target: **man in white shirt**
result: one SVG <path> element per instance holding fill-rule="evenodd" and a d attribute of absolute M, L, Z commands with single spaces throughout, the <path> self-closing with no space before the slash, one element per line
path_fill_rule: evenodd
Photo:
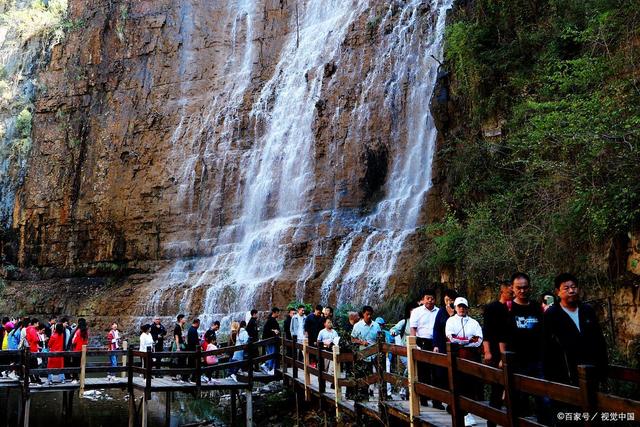
<path fill-rule="evenodd" d="M 417 337 L 416 342 L 420 349 L 432 352 L 434 348 L 433 333 L 436 316 L 439 308 L 435 306 L 435 291 L 431 289 L 426 289 L 421 292 L 419 302 L 421 305 L 412 311 L 410 317 L 410 334 Z M 434 384 L 435 376 L 435 369 L 423 363 L 418 363 L 418 380 L 423 383 L 430 384 Z M 434 400 L 432 403 L 434 408 L 444 409 L 442 403 Z M 425 396 L 420 396 L 421 404 L 427 406 L 429 401 Z"/>
<path fill-rule="evenodd" d="M 304 324 L 306 320 L 305 310 L 305 306 L 301 304 L 298 307 L 296 315 L 293 316 L 290 326 L 290 330 L 292 337 L 296 337 L 298 343 L 302 343 L 305 337 Z M 298 353 L 298 357 L 301 361 L 302 353 L 300 350 Z"/>
<path fill-rule="evenodd" d="M 481 327 L 477 321 L 468 316 L 468 309 L 469 305 L 467 299 L 462 297 L 457 297 L 454 302 L 456 314 L 448 319 L 445 326 L 445 332 L 447 339 L 452 343 L 459 344 L 458 357 L 471 360 L 476 362 L 480 361 L 479 347 L 481 346 L 483 338 L 483 332 Z M 458 384 L 462 394 L 475 400 L 479 398 L 482 390 L 481 385 L 477 379 L 471 375 L 463 374 Z M 465 426 L 471 426 L 476 425 L 476 421 L 471 414 L 464 413 L 464 420 Z"/>

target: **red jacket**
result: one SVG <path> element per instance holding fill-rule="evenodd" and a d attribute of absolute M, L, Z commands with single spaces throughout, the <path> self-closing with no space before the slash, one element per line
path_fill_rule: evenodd
<path fill-rule="evenodd" d="M 75 333 L 73 338 L 72 339 L 72 351 L 82 351 L 83 344 L 88 346 L 88 329 L 87 331 L 87 335 L 86 339 L 82 339 L 81 332 L 78 328 Z"/>
<path fill-rule="evenodd" d="M 107 335 L 107 339 L 108 345 L 109 350 L 118 350 L 120 347 L 119 340 L 121 339 L 119 331 L 117 333 L 117 337 L 116 336 L 111 329 Z M 118 340 L 114 343 L 113 340 L 116 339 Z"/>
<path fill-rule="evenodd" d="M 49 341 L 49 350 L 52 352 L 57 352 L 64 351 L 64 335 L 58 335 L 57 333 L 53 333 Z M 47 368 L 54 368 L 52 369 L 64 368 L 64 358 L 60 357 L 52 357 L 48 359 Z"/>
<path fill-rule="evenodd" d="M 26 339 L 29 346 L 30 351 L 33 353 L 38 352 L 38 346 L 40 342 L 40 338 L 37 332 L 37 330 L 35 326 L 31 325 L 27 327 L 26 332 Z"/>

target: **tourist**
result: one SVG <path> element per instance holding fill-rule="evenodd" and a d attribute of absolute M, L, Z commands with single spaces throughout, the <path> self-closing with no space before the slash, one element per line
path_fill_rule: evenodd
<path fill-rule="evenodd" d="M 305 335 L 308 339 L 308 344 L 315 346 L 317 342 L 318 333 L 324 328 L 322 314 L 323 309 L 322 305 L 316 305 L 313 313 L 310 314 L 306 319 L 304 323 L 304 329 Z"/>
<path fill-rule="evenodd" d="M 541 349 L 542 345 L 542 310 L 540 305 L 530 300 L 531 288 L 529 276 L 525 273 L 517 272 L 510 278 L 514 297 L 509 314 L 509 322 L 507 330 L 509 334 L 507 349 L 515 353 L 514 364 L 514 371 L 519 374 L 537 378 L 543 378 Z M 538 422 L 546 421 L 543 399 L 536 396 L 536 411 Z M 528 398 L 525 394 L 515 403 L 518 413 L 522 414 L 526 412 Z"/>
<path fill-rule="evenodd" d="M 306 319 L 304 323 L 304 333 L 307 339 L 308 345 L 316 347 L 318 334 L 323 328 L 322 305 L 316 305 L 314 310 Z M 317 367 L 317 359 L 316 355 L 312 354 L 309 357 L 310 361 L 310 365 L 313 369 Z"/>
<path fill-rule="evenodd" d="M 287 317 L 285 318 L 283 326 L 284 333 L 287 340 L 292 340 L 291 327 L 292 318 L 296 315 L 296 310 L 293 308 L 289 308 Z"/>
<path fill-rule="evenodd" d="M 265 323 L 263 329 L 262 338 L 267 339 L 280 336 L 280 327 L 278 323 L 278 319 L 280 314 L 280 309 L 276 307 L 272 307 L 271 314 Z M 260 367 L 262 371 L 269 375 L 273 375 L 277 364 L 277 359 L 271 359 L 263 363 Z M 276 354 L 277 344 L 273 343 L 266 346 L 266 355 Z"/>
<path fill-rule="evenodd" d="M 418 307 L 417 303 L 413 301 L 405 304 L 404 314 L 403 317 L 395 326 L 390 329 L 390 333 L 394 340 L 395 345 L 403 346 L 406 347 L 406 341 L 408 336 L 410 336 L 410 323 L 409 321 L 411 313 L 414 309 Z M 407 356 L 399 356 L 401 375 L 406 376 L 407 374 Z M 408 391 L 406 387 L 402 387 L 400 390 L 400 396 L 403 400 L 408 398 Z"/>
<path fill-rule="evenodd" d="M 247 323 L 246 330 L 249 336 L 250 342 L 257 342 L 259 339 L 259 333 L 257 320 L 258 316 L 258 312 L 255 308 L 250 311 L 250 317 Z"/>
<path fill-rule="evenodd" d="M 380 327 L 381 332 L 384 334 L 384 342 L 388 344 L 394 344 L 394 339 L 391 335 L 390 331 L 385 329 L 385 325 L 386 325 L 385 321 L 383 317 L 378 317 L 374 320 Z M 384 366 L 385 372 L 391 373 L 391 368 L 392 354 L 388 352 L 385 358 Z M 388 381 L 386 384 L 387 396 L 390 396 L 392 392 L 392 384 Z"/>
<path fill-rule="evenodd" d="M 244 320 L 239 323 L 235 321 L 232 325 L 232 330 L 237 327 L 237 332 L 234 345 L 237 346 L 243 346 L 249 343 L 249 336 L 246 330 L 246 323 Z M 244 361 L 244 349 L 234 351 L 231 362 L 240 362 Z M 235 367 L 230 369 L 231 374 L 230 376 L 235 382 L 236 378 L 236 373 L 241 372 L 240 368 Z"/>
<path fill-rule="evenodd" d="M 455 299 L 458 297 L 458 293 L 452 289 L 445 289 L 443 292 L 443 306 L 438 311 L 434 324 L 433 337 L 434 347 L 433 352 L 446 353 L 447 351 L 446 345 L 447 339 L 445 331 L 446 323 L 456 313 L 454 303 Z M 433 367 L 434 377 L 434 384 L 439 387 L 444 389 L 448 389 L 448 374 L 446 368 L 438 367 Z M 433 407 L 439 409 L 444 409 L 443 403 L 433 400 L 432 403 Z"/>
<path fill-rule="evenodd" d="M 195 352 L 199 345 L 200 341 L 198 331 L 200 324 L 200 320 L 197 318 L 192 321 L 192 325 L 190 326 L 187 333 L 186 350 L 190 352 Z M 190 368 L 195 369 L 196 361 L 196 357 L 191 355 L 188 359 Z M 193 382 L 196 382 L 197 377 L 194 370 L 194 372 L 191 378 Z"/>
<path fill-rule="evenodd" d="M 89 334 L 86 319 L 79 317 L 77 327 L 72 339 L 72 347 L 71 351 L 78 352 L 82 351 L 82 347 L 88 345 Z M 72 367 L 80 367 L 80 357 L 75 355 L 72 359 Z M 71 375 L 73 379 L 72 383 L 77 385 L 78 379 L 78 375 L 79 374 L 75 373 Z"/>
<path fill-rule="evenodd" d="M 447 339 L 445 330 L 448 319 L 456 314 L 455 305 L 454 303 L 459 294 L 453 289 L 445 289 L 443 292 L 443 307 L 439 309 L 435 319 L 433 332 L 434 352 L 446 353 L 446 345 Z"/>
<path fill-rule="evenodd" d="M 65 337 L 65 328 L 62 323 L 57 323 L 53 328 L 53 332 L 49 341 L 49 352 L 60 352 L 64 351 Z M 64 369 L 64 357 L 49 357 L 47 363 L 47 369 Z M 59 375 L 59 383 L 65 383 L 65 374 L 61 372 Z M 53 373 L 48 373 L 48 385 L 53 384 Z"/>
<path fill-rule="evenodd" d="M 319 332 L 318 337 L 318 345 L 319 345 L 325 348 L 330 348 L 337 343 L 336 339 L 339 337 L 335 329 L 333 329 L 333 322 L 331 318 L 326 318 L 324 322 L 324 328 Z"/>
<path fill-rule="evenodd" d="M 14 323 L 8 320 L 6 320 L 8 321 L 3 323 L 1 329 L 3 333 L 1 338 L 0 339 L 0 349 L 5 351 L 10 349 L 9 348 L 10 335 L 14 328 Z"/>
<path fill-rule="evenodd" d="M 49 339 L 54 331 L 55 327 L 57 323 L 57 317 L 53 316 L 51 318 L 50 316 L 48 323 L 45 323 L 45 333 L 47 337 L 47 339 Z"/>
<path fill-rule="evenodd" d="M 23 323 L 21 320 L 16 323 L 14 327 L 9 334 L 8 345 L 8 350 L 18 350 L 19 348 L 21 332 L 23 328 Z"/>
<path fill-rule="evenodd" d="M 305 306 L 301 304 L 298 306 L 297 313 L 292 319 L 290 329 L 292 337 L 297 337 L 297 341 L 301 343 L 304 339 L 305 333 L 304 329 L 304 325 L 306 320 L 305 310 Z"/>
<path fill-rule="evenodd" d="M 325 306 L 322 310 L 322 315 L 324 319 L 330 319 L 333 321 L 334 312 L 333 308 L 329 306 Z"/>
<path fill-rule="evenodd" d="M 256 343 L 259 339 L 259 332 L 257 319 L 258 317 L 258 312 L 255 308 L 250 311 L 250 318 L 247 324 L 246 329 L 249 336 L 250 343 Z M 253 358 L 256 358 L 258 355 L 258 346 L 252 346 L 248 350 Z M 257 369 L 257 365 L 256 363 L 255 369 Z"/>
<path fill-rule="evenodd" d="M 146 352 L 153 351 L 154 342 L 153 338 L 150 332 L 152 326 L 148 324 L 141 325 L 141 334 L 139 338 L 139 352 Z M 145 367 L 144 362 L 144 357 L 142 366 Z"/>
<path fill-rule="evenodd" d="M 512 304 L 513 293 L 510 282 L 500 282 L 499 290 L 500 292 L 498 300 L 494 301 L 486 306 L 484 310 L 483 346 L 484 352 L 484 363 L 488 365 L 496 368 L 501 366 L 501 354 L 506 351 L 509 334 L 509 330 L 504 326 L 510 323 L 509 311 Z M 490 400 L 489 401 L 491 407 L 498 408 L 502 407 L 503 386 L 497 384 L 491 384 Z M 496 426 L 491 421 L 487 421 L 488 427 Z"/>
<path fill-rule="evenodd" d="M 29 356 L 29 367 L 34 369 L 38 369 L 38 363 L 37 358 L 33 357 L 32 355 L 38 352 L 39 348 L 40 340 L 37 329 L 39 325 L 38 319 L 34 318 L 30 320 L 29 326 L 26 328 L 25 337 L 25 344 L 28 348 L 31 354 L 33 354 Z M 39 386 L 41 383 L 40 377 L 32 374 L 31 373 L 30 378 L 31 382 Z"/>
<path fill-rule="evenodd" d="M 120 349 L 120 345 L 121 337 L 120 332 L 118 329 L 118 324 L 115 322 L 113 322 L 110 330 L 107 335 L 108 351 L 116 351 Z M 109 355 L 111 366 L 113 367 L 117 367 L 117 354 L 111 354 Z M 115 371 L 107 373 L 107 380 L 110 381 L 115 378 Z"/>
<path fill-rule="evenodd" d="M 14 323 L 9 320 L 7 320 L 0 329 L 1 329 L 3 333 L 2 338 L 0 338 L 1 345 L 0 347 L 2 351 L 6 351 L 10 349 L 11 335 L 14 329 Z M 13 363 L 11 357 L 0 357 L 0 364 L 5 365 L 12 365 Z M 9 374 L 13 372 L 12 370 L 6 370 L 0 373 L 0 377 L 9 377 Z"/>
<path fill-rule="evenodd" d="M 373 308 L 370 306 L 364 306 L 362 310 L 362 318 L 359 322 L 355 324 L 351 333 L 352 343 L 360 345 L 359 349 L 361 350 L 376 343 L 378 334 L 381 330 L 379 324 L 373 321 Z M 364 359 L 365 367 L 365 374 L 369 374 L 373 373 L 374 356 L 373 355 Z M 360 390 L 363 391 L 369 388 L 365 387 Z M 368 395 L 372 395 L 371 389 Z"/>
<path fill-rule="evenodd" d="M 217 350 L 217 348 L 215 336 L 211 336 L 211 335 L 207 338 L 205 334 L 205 338 L 207 346 L 205 349 L 206 352 Z M 209 354 L 205 356 L 205 363 L 209 366 L 211 366 L 218 363 L 218 359 L 216 355 Z M 214 381 L 212 377 L 212 371 L 207 371 L 207 378 L 209 383 L 213 383 Z"/>
<path fill-rule="evenodd" d="M 186 322 L 185 315 L 180 313 L 176 318 L 176 323 L 173 332 L 172 351 L 176 352 L 180 352 L 186 350 L 185 346 L 183 334 L 183 326 Z M 176 360 L 176 367 L 180 369 L 185 367 L 185 361 L 183 357 L 178 356 L 173 360 Z M 173 380 L 177 380 L 181 381 L 185 377 L 181 374 L 172 377 Z"/>
<path fill-rule="evenodd" d="M 468 316 L 468 301 L 462 297 L 457 297 L 454 302 L 456 314 L 448 319 L 445 326 L 445 332 L 447 339 L 452 343 L 459 344 L 458 357 L 477 362 L 480 362 L 480 357 L 479 348 L 482 344 L 483 332 L 478 322 L 474 319 Z M 476 378 L 467 374 L 461 374 L 461 379 L 458 384 L 461 394 L 474 400 L 479 400 L 479 384 Z M 464 420 L 465 426 L 474 426 L 477 422 L 471 414 L 465 414 Z"/>
<path fill-rule="evenodd" d="M 212 341 L 214 345 L 217 345 L 217 337 L 216 333 L 220 328 L 220 322 L 216 320 L 216 321 L 212 322 L 209 329 L 205 332 L 204 336 L 205 348 L 206 346 L 207 348 Z"/>
<path fill-rule="evenodd" d="M 608 364 L 607 347 L 597 316 L 592 307 L 580 301 L 578 281 L 571 273 L 562 273 L 555 278 L 555 286 L 559 299 L 559 304 L 552 305 L 544 314 L 543 334 L 544 338 L 544 369 L 545 379 L 574 385 L 578 385 L 578 377 L 577 366 L 582 365 L 590 365 L 596 368 L 597 378 L 605 379 Z"/>
<path fill-rule="evenodd" d="M 417 346 L 423 350 L 430 351 L 434 350 L 433 332 L 436 318 L 439 309 L 435 305 L 435 291 L 431 289 L 425 289 L 420 294 L 420 306 L 413 310 L 411 314 L 410 321 L 411 335 L 417 337 L 416 342 Z M 423 383 L 435 385 L 435 370 L 424 363 L 418 363 L 418 380 Z M 421 405 L 428 405 L 428 399 L 421 395 L 420 399 Z M 442 405 L 438 401 L 433 402 L 436 408 L 443 409 Z"/>
<path fill-rule="evenodd" d="M 151 325 L 150 332 L 154 342 L 154 352 L 164 352 L 164 339 L 167 332 L 165 328 L 161 323 L 161 320 L 159 316 L 155 316 Z M 162 357 L 155 357 L 154 362 L 157 369 L 162 369 Z M 161 375 L 157 375 L 157 377 L 161 377 Z"/>
<path fill-rule="evenodd" d="M 352 331 L 355 324 L 360 321 L 361 317 L 359 312 L 352 311 L 348 312 L 347 317 L 348 322 L 345 326 L 345 332 L 346 332 L 350 335 Z"/>
<path fill-rule="evenodd" d="M 5 342 L 7 342 L 7 343 L 6 346 L 8 349 L 8 343 L 7 338 L 8 336 L 8 332 L 6 329 L 5 325 L 10 321 L 9 317 L 3 317 L 0 323 L 0 350 L 5 350 Z M 0 358 L 0 363 L 4 364 L 3 361 L 4 361 L 4 357 Z"/>

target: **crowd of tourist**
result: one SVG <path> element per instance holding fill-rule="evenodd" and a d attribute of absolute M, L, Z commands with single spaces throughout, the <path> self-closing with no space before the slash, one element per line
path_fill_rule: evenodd
<path fill-rule="evenodd" d="M 577 278 L 566 272 L 555 278 L 555 292 L 545 292 L 539 301 L 531 297 L 532 289 L 529 276 L 524 273 L 515 273 L 509 282 L 502 282 L 498 299 L 484 307 L 483 325 L 469 315 L 469 304 L 466 298 L 450 288 L 442 292 L 442 304 L 436 306 L 436 291 L 429 289 L 422 290 L 417 301 L 408 301 L 402 317 L 388 330 L 382 317 L 374 318 L 374 308 L 365 305 L 359 312 L 348 312 L 339 332 L 333 327 L 336 321 L 332 307 L 318 305 L 308 314 L 304 304 L 289 309 L 281 328 L 279 308 L 273 308 L 260 329 L 258 311 L 253 309 L 241 320 L 231 322 L 225 343 L 219 343 L 220 321 L 213 321 L 204 331 L 197 317 L 186 328 L 187 318 L 182 314 L 178 315 L 170 335 L 158 316 L 140 328 L 139 351 L 194 351 L 199 347 L 204 351 L 216 350 L 221 346 L 238 346 L 284 334 L 286 338 L 330 348 L 346 336 L 349 345 L 362 349 L 375 344 L 382 331 L 387 342 L 406 346 L 408 336 L 415 336 L 417 346 L 423 350 L 446 353 L 448 343 L 456 344 L 459 357 L 500 367 L 507 351 L 514 353 L 512 363 L 516 373 L 571 384 L 578 384 L 577 366 L 583 364 L 594 365 L 600 377 L 605 374 L 607 363 L 606 343 L 594 310 L 588 305 L 581 302 Z M 29 349 L 33 353 L 68 351 L 80 351 L 89 341 L 87 322 L 83 317 L 72 323 L 66 318 L 52 317 L 45 321 L 27 317 L 12 319 L 4 317 L 0 331 L 1 350 Z M 446 369 L 418 364 L 418 381 L 444 388 L 449 387 Z M 65 357 L 30 358 L 31 367 L 36 368 L 41 364 L 50 369 L 79 366 L 79 357 Z M 122 349 L 123 335 L 115 321 L 104 337 L 109 351 Z M 470 376 L 461 381 L 462 393 L 471 396 L 480 394 L 479 384 Z M 540 398 L 535 401 L 539 421 L 548 421 L 551 403 Z M 495 384 L 490 391 L 490 404 L 495 407 L 502 406 L 503 390 Z M 267 375 L 273 375 L 278 361 L 272 358 L 258 367 Z M 228 356 L 230 362 L 246 360 L 245 350 L 235 348 Z M 172 358 L 176 367 L 194 366 L 194 358 Z M 374 371 L 374 355 L 363 360 L 365 373 Z M 209 365 L 218 363 L 219 356 L 207 355 L 203 361 Z M 176 375 L 173 380 L 187 382 L 197 380 L 192 376 Z M 235 379 L 240 369 L 228 369 L 229 378 Z M 471 415 L 465 415 L 465 425 L 474 425 L 475 421 Z M 152 358 L 156 367 L 164 366 L 162 357 Z M 266 346 L 266 354 L 276 353 L 277 345 Z M 1 375 L 16 378 L 17 373 L 9 369 Z M 110 361 L 112 367 L 118 366 L 118 358 L 111 354 Z M 398 361 L 406 373 L 406 357 L 400 357 Z M 391 370 L 392 360 L 388 356 L 383 366 Z M 432 407 L 445 409 L 441 402 L 431 401 Z M 40 376 L 33 375 L 30 382 L 41 384 Z M 407 398 L 406 389 L 399 388 L 400 397 Z M 108 380 L 116 379 L 114 370 L 107 375 Z M 63 382 L 68 379 L 61 373 L 57 380 Z M 516 402 L 524 411 L 527 402 Z M 77 382 L 77 375 L 71 375 L 70 381 Z M 310 363 L 314 367 L 317 362 L 312 356 Z M 378 391 L 392 393 L 391 383 L 386 391 Z M 55 377 L 49 374 L 48 381 L 53 382 Z M 214 381 L 209 377 L 203 377 L 202 381 Z M 428 405 L 428 400 L 421 398 L 423 405 Z"/>

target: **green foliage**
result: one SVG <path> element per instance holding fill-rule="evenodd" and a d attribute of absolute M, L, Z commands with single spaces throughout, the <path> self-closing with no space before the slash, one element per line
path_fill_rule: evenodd
<path fill-rule="evenodd" d="M 606 264 L 601 261 L 609 240 L 624 234 L 640 224 L 640 128 L 640 54 L 635 47 L 640 36 L 640 9 L 629 0 L 512 1 L 508 7 L 495 0 L 479 0 L 457 11 L 448 29 L 445 51 L 447 67 L 452 71 L 452 95 L 462 114 L 463 130 L 453 135 L 440 154 L 446 163 L 447 179 L 452 190 L 445 201 L 451 208 L 445 218 L 425 229 L 430 242 L 426 265 L 435 274 L 441 268 L 455 268 L 457 279 L 483 282 L 506 276 L 515 268 L 529 270 L 543 285 L 559 270 L 572 270 L 597 277 L 606 274 Z M 502 134 L 498 139 L 480 136 L 479 126 L 503 118 Z"/>
<path fill-rule="evenodd" d="M 35 36 L 54 33 L 59 28 L 64 16 L 66 15 L 68 3 L 67 0 L 50 0 L 46 3 L 40 0 L 37 0 L 27 7 L 18 7 L 12 4 L 4 8 L 5 12 L 0 15 L 0 25 L 4 25 L 8 27 L 23 40 L 28 40 Z"/>
<path fill-rule="evenodd" d="M 16 136 L 19 138 L 29 138 L 31 133 L 32 125 L 32 115 L 30 111 L 25 107 L 18 115 L 15 126 L 16 130 Z"/>
<path fill-rule="evenodd" d="M 305 307 L 305 311 L 307 314 L 313 312 L 313 305 L 310 303 L 304 303 L 300 301 L 296 300 L 292 301 L 287 305 L 286 310 L 287 311 L 291 309 L 295 309 L 297 311 L 299 305 L 304 305 Z"/>

